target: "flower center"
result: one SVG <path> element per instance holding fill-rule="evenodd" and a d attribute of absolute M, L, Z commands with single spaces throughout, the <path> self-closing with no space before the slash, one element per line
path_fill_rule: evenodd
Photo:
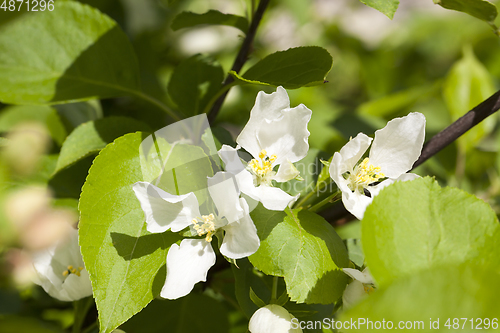
<path fill-rule="evenodd" d="M 71 274 L 76 274 L 74 275 L 80 276 L 81 272 L 83 269 L 83 267 L 74 268 L 72 265 L 67 266 L 67 269 L 62 272 L 62 275 L 65 277 Z"/>
<path fill-rule="evenodd" d="M 212 242 L 212 237 L 216 230 L 215 225 L 215 221 L 214 223 L 215 218 L 214 214 L 210 214 L 208 215 L 202 215 L 202 217 L 193 219 L 192 222 L 194 224 L 194 228 L 198 234 L 198 236 L 202 236 L 206 234 L 205 240 L 208 242 Z"/>
<path fill-rule="evenodd" d="M 368 187 L 371 184 L 378 181 L 386 176 L 381 172 L 381 168 L 369 164 L 369 158 L 365 158 L 362 162 L 355 167 L 352 173 L 349 173 L 347 177 L 349 189 L 354 192 L 357 191 L 362 194 L 364 193 L 364 189 Z"/>
<path fill-rule="evenodd" d="M 259 159 L 252 159 L 248 164 L 247 168 L 252 174 L 256 176 L 254 182 L 256 186 L 263 185 L 267 186 L 271 186 L 272 179 L 276 173 L 273 170 L 272 162 L 273 163 L 276 161 L 277 157 L 276 155 L 267 156 L 267 152 L 263 149 L 259 154 Z"/>

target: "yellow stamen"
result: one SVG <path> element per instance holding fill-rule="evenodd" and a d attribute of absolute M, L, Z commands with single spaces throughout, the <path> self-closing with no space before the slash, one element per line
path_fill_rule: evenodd
<path fill-rule="evenodd" d="M 370 294 L 374 292 L 375 290 L 375 288 L 371 285 L 363 284 L 364 289 L 365 293 Z"/>
<path fill-rule="evenodd" d="M 348 182 L 348 186 L 352 192 L 358 191 L 358 192 L 363 194 L 365 189 L 369 185 L 380 180 L 386 176 L 381 172 L 381 168 L 373 165 L 369 164 L 369 158 L 365 158 L 362 162 L 355 167 L 352 174 L 349 174 L 347 178 Z"/>
<path fill-rule="evenodd" d="M 77 269 L 72 266 L 73 265 L 68 265 L 66 270 L 62 272 L 62 275 L 65 277 L 71 274 L 75 274 L 77 276 L 81 276 L 81 272 L 84 268 L 80 266 Z"/>
<path fill-rule="evenodd" d="M 208 242 L 212 242 L 212 237 L 216 230 L 215 225 L 215 221 L 214 223 L 215 218 L 214 214 L 211 214 L 207 215 L 202 215 L 202 217 L 197 219 L 193 219 L 192 222 L 194 225 L 193 227 L 196 231 L 199 236 L 202 236 L 206 234 L 205 240 Z"/>
<path fill-rule="evenodd" d="M 249 171 L 253 173 L 256 177 L 255 184 L 257 186 L 262 185 L 271 186 L 272 179 L 275 174 L 273 170 L 273 163 L 277 160 L 277 156 L 274 154 L 269 157 L 268 158 L 267 151 L 263 149 L 259 154 L 259 159 L 253 159 L 248 163 L 248 167 Z"/>

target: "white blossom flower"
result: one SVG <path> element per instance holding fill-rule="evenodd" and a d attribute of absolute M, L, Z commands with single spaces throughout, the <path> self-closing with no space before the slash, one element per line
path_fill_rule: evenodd
<path fill-rule="evenodd" d="M 410 113 L 409 115 L 389 121 L 384 128 L 375 132 L 375 137 L 368 157 L 358 164 L 359 161 L 370 145 L 372 139 L 363 133 L 359 133 L 356 137 L 348 142 L 340 151 L 334 154 L 329 170 L 331 177 L 341 191 L 343 203 L 346 209 L 359 219 L 362 219 L 366 208 L 381 189 L 397 181 L 405 181 L 417 178 L 415 174 L 407 173 L 411 168 L 420 155 L 424 141 L 425 131 L 425 117 L 419 113 Z"/>
<path fill-rule="evenodd" d="M 291 203 L 297 200 L 298 196 L 291 196 L 280 189 L 272 186 L 272 181 L 285 182 L 298 177 L 299 173 L 293 164 L 305 157 L 309 148 L 308 141 L 309 133 L 307 126 L 313 112 L 302 104 L 290 109 L 290 101 L 284 88 L 278 87 L 276 92 L 267 95 L 262 91 L 258 93 L 255 104 L 250 113 L 250 119 L 236 139 L 238 145 L 235 149 L 225 144 L 218 153 L 224 162 L 226 170 L 236 175 L 237 181 L 241 191 L 253 199 L 262 202 L 265 208 L 273 210 L 283 210 Z M 242 163 L 237 153 L 239 148 L 243 148 L 254 157 L 247 163 Z M 273 170 L 278 166 L 277 172 Z"/>
<path fill-rule="evenodd" d="M 172 244 L 167 255 L 167 272 L 166 281 L 160 294 L 163 298 L 174 299 L 187 295 L 198 281 L 206 281 L 207 272 L 215 263 L 216 255 L 210 243 L 214 234 L 223 230 L 224 234 L 220 252 L 225 256 L 232 259 L 239 259 L 250 255 L 256 252 L 260 245 L 255 226 L 250 218 L 248 205 L 244 199 L 239 197 L 239 193 L 232 174 L 225 172 L 219 172 L 208 180 L 208 191 L 217 211 L 205 215 L 201 215 L 197 197 L 192 193 L 181 195 L 172 195 L 153 185 L 145 182 L 134 183 L 133 189 L 140 202 L 146 218 L 147 230 L 153 233 L 160 233 L 170 229 L 175 232 L 179 231 L 189 226 L 200 236 L 205 236 L 205 239 L 185 239 L 181 241 L 180 245 Z"/>
<path fill-rule="evenodd" d="M 74 301 L 92 295 L 92 287 L 88 273 L 85 268 L 78 243 L 78 231 L 69 226 L 68 227 L 72 229 L 68 232 L 68 237 L 60 240 L 52 247 L 34 253 L 33 258 L 34 268 L 38 275 L 38 281 L 34 281 L 38 284 L 51 296 L 62 301 Z"/>
<path fill-rule="evenodd" d="M 252 316 L 249 323 L 249 332 L 254 333 L 299 333 L 303 332 L 297 322 L 295 325 L 292 321 L 295 317 L 284 308 L 275 304 L 269 304 L 257 310 Z M 295 329 L 294 326 L 298 326 Z"/>
<path fill-rule="evenodd" d="M 344 309 L 350 308 L 370 294 L 375 290 L 374 285 L 375 283 L 367 267 L 362 272 L 358 270 L 354 269 L 347 268 L 343 268 L 342 271 L 353 279 L 353 281 L 347 285 L 342 297 Z"/>

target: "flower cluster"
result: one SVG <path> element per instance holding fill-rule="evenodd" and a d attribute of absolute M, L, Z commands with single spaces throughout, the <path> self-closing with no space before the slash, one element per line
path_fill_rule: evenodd
<path fill-rule="evenodd" d="M 160 295 L 165 298 L 176 299 L 190 293 L 196 283 L 205 280 L 209 269 L 215 264 L 216 254 L 211 244 L 214 234 L 221 239 L 220 253 L 231 259 L 239 259 L 249 256 L 258 250 L 260 243 L 256 228 L 250 216 L 250 210 L 246 199 L 241 197 L 242 193 L 254 200 L 259 201 L 268 209 L 283 210 L 295 201 L 299 196 L 291 196 L 279 188 L 273 186 L 273 181 L 284 182 L 297 177 L 298 172 L 292 163 L 300 160 L 307 154 L 309 133 L 306 127 L 312 112 L 303 105 L 290 109 L 288 96 L 281 86 L 272 94 L 259 93 L 249 121 L 236 140 L 239 145 L 235 148 L 225 145 L 220 149 L 219 154 L 225 165 L 225 171 L 220 171 L 207 179 L 207 186 L 213 209 L 202 208 L 194 192 L 180 195 L 171 194 L 148 182 L 138 182 L 132 187 L 145 215 L 148 231 L 152 233 L 161 233 L 166 231 L 179 232 L 187 227 L 191 230 L 191 234 L 202 238 L 185 238 L 179 244 L 173 244 L 168 251 L 166 262 L 167 268 L 166 280 Z M 246 163 L 239 158 L 238 151 L 243 148 L 254 157 Z"/>
<path fill-rule="evenodd" d="M 248 122 L 236 139 L 236 148 L 224 144 L 214 156 L 222 162 L 224 168 L 206 179 L 205 189 L 190 192 L 173 194 L 152 183 L 144 181 L 137 182 L 131 187 L 144 213 L 147 231 L 154 233 L 174 232 L 183 236 L 182 240 L 171 245 L 166 256 L 167 275 L 160 296 L 169 299 L 176 299 L 188 295 L 197 283 L 206 280 L 209 269 L 216 263 L 216 252 L 233 261 L 250 256 L 259 250 L 260 244 L 259 233 L 249 213 L 259 201 L 267 210 L 282 211 L 295 204 L 300 195 L 292 196 L 276 185 L 302 177 L 294 164 L 306 156 L 309 149 L 308 139 L 310 134 L 307 127 L 313 112 L 301 104 L 291 109 L 287 92 L 279 86 L 276 91 L 270 94 L 259 92 Z M 393 119 L 382 129 L 375 132 L 374 140 L 361 132 L 332 157 L 328 170 L 332 180 L 342 194 L 342 201 L 347 210 L 359 219 L 363 218 L 364 212 L 375 196 L 385 187 L 395 182 L 415 179 L 417 175 L 407 173 L 418 158 L 423 145 L 425 129 L 425 117 L 418 113 L 411 113 L 405 117 Z M 39 278 L 38 283 L 52 296 L 64 301 L 72 301 L 91 295 L 92 291 L 89 276 L 83 262 L 78 243 L 78 231 L 72 228 L 65 237 L 49 248 L 45 248 L 34 255 L 34 266 Z M 270 303 L 256 311 L 250 319 L 249 332 L 301 332 L 291 327 L 292 314 L 272 299 Z M 345 267 L 343 271 L 354 280 L 346 287 L 343 297 L 343 308 L 348 308 L 374 290 L 374 282 L 366 268 L 363 272 Z M 311 198 L 305 198 L 298 204 L 307 209 L 303 204 Z M 184 138 L 174 144 L 182 145 L 188 139 Z M 371 144 L 371 149 L 367 157 L 365 154 Z M 244 158 L 246 152 L 251 156 Z"/>
<path fill-rule="evenodd" d="M 190 293 L 197 282 L 206 281 L 208 270 L 215 264 L 216 258 L 213 239 L 215 235 L 219 240 L 221 255 L 234 260 L 250 256 L 259 249 L 260 243 L 257 230 L 250 216 L 251 208 L 259 201 L 267 210 L 282 211 L 296 203 L 299 195 L 292 196 L 275 185 L 302 177 L 294 164 L 305 157 L 309 148 L 308 139 L 310 134 L 307 128 L 312 112 L 303 105 L 291 108 L 287 92 L 279 86 L 275 92 L 270 94 L 259 92 L 248 122 L 236 139 L 237 147 L 223 145 L 217 153 L 223 163 L 224 169 L 207 178 L 208 203 L 199 201 L 199 193 L 171 194 L 148 182 L 136 182 L 132 188 L 144 212 L 148 231 L 152 233 L 181 232 L 185 237 L 180 243 L 171 245 L 166 257 L 167 275 L 160 296 L 169 299 L 177 299 Z M 390 121 L 384 128 L 375 132 L 375 140 L 360 132 L 333 156 L 329 168 L 330 177 L 341 192 L 344 205 L 357 218 L 362 219 L 365 209 L 382 189 L 396 181 L 410 180 L 419 176 L 406 173 L 419 156 L 424 140 L 425 117 L 418 113 L 412 113 L 407 116 Z M 285 308 L 276 304 L 269 304 L 256 311 L 250 321 L 249 332 L 292 332 L 290 324 L 293 317 Z M 355 280 L 345 289 L 343 300 L 345 309 L 374 289 L 374 282 L 367 270 L 362 272 L 344 267 L 343 271 Z M 371 143 L 372 147 L 367 157 L 363 157 Z M 242 158 L 245 152 L 250 154 L 249 158 Z"/>

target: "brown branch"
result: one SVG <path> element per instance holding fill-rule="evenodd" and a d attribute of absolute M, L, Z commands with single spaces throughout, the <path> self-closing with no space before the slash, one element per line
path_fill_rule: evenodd
<path fill-rule="evenodd" d="M 240 71 L 247 60 L 252 47 L 252 44 L 256 34 L 256 32 L 264 13 L 270 1 L 271 0 L 261 0 L 255 12 L 251 23 L 245 38 L 240 49 L 231 69 L 237 73 Z M 213 122 L 217 116 L 228 93 L 228 91 L 219 97 L 208 114 L 208 119 L 210 123 L 214 123 Z M 228 85 L 232 83 L 235 79 L 229 74 L 224 81 L 222 85 L 223 87 Z"/>
<path fill-rule="evenodd" d="M 412 168 L 413 169 L 420 165 L 443 149 L 462 135 L 486 118 L 500 109 L 500 91 L 497 92 L 450 125 L 430 139 L 423 147 L 420 157 L 414 164 Z M 339 225 L 354 219 L 354 218 L 344 207 L 340 202 L 338 204 L 320 213 L 325 219 Z"/>
<path fill-rule="evenodd" d="M 445 129 L 434 136 L 426 143 L 418 160 L 413 164 L 412 170 L 437 153 L 486 118 L 500 109 L 500 91 L 497 91 L 496 93 L 475 107 L 466 114 L 453 123 Z"/>

